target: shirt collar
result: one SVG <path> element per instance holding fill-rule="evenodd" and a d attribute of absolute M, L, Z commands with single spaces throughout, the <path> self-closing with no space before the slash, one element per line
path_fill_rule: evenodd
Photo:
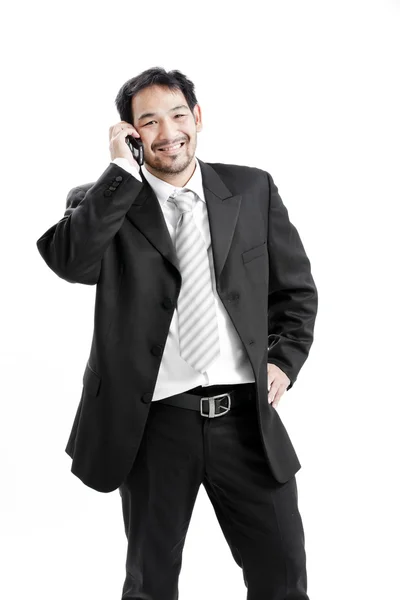
<path fill-rule="evenodd" d="M 161 205 L 163 205 L 174 192 L 179 192 L 183 189 L 188 189 L 192 191 L 204 202 L 205 202 L 201 170 L 199 163 L 196 157 L 195 158 L 196 168 L 184 188 L 180 187 L 176 187 L 165 181 L 160 179 L 148 171 L 144 163 L 141 167 L 141 170 L 144 176 L 156 195 Z"/>

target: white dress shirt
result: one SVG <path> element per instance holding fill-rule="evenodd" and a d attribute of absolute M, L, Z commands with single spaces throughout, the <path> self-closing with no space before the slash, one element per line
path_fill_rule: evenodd
<path fill-rule="evenodd" d="M 159 400 L 180 393 L 198 386 L 209 386 L 219 384 L 232 384 L 254 382 L 255 380 L 252 368 L 245 349 L 229 316 L 216 291 L 214 265 L 209 226 L 207 207 L 203 189 L 201 169 L 196 157 L 196 166 L 192 176 L 185 186 L 195 193 L 195 202 L 193 210 L 193 217 L 207 246 L 211 274 L 212 286 L 216 308 L 220 346 L 220 355 L 206 372 L 202 373 L 194 369 L 180 356 L 179 347 L 177 308 L 175 308 L 162 358 L 153 396 L 152 401 Z M 160 179 L 149 172 L 144 163 L 141 168 L 146 179 L 153 190 L 159 202 L 174 246 L 175 246 L 176 228 L 180 213 L 178 208 L 172 203 L 167 201 L 171 194 L 180 192 L 183 188 L 174 186 Z M 124 158 L 115 158 L 112 162 L 125 169 L 142 182 L 140 172 Z"/>

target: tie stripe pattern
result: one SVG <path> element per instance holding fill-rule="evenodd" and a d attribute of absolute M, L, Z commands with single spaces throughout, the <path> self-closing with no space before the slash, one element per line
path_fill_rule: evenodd
<path fill-rule="evenodd" d="M 176 205 L 181 213 L 177 226 L 175 247 L 182 279 L 182 283 L 177 305 L 180 353 L 182 358 L 195 369 L 201 372 L 206 371 L 220 354 L 218 327 L 214 296 L 212 286 L 210 268 L 206 245 L 197 226 L 193 217 L 194 197 L 194 192 L 185 188 L 179 194 L 171 196 L 168 200 Z"/>

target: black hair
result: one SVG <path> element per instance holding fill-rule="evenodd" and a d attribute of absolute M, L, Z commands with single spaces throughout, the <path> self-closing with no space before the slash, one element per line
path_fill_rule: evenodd
<path fill-rule="evenodd" d="M 197 99 L 195 94 L 194 85 L 187 77 L 178 70 L 167 71 L 160 67 L 154 67 L 146 70 L 125 82 L 119 91 L 115 99 L 115 104 L 121 120 L 133 124 L 133 119 L 132 98 L 142 90 L 150 86 L 155 85 L 165 86 L 170 89 L 180 90 L 184 96 L 191 112 L 194 117 L 194 108 L 197 103 Z"/>

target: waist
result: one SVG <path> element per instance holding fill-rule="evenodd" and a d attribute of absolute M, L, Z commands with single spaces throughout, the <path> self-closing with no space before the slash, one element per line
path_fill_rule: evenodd
<path fill-rule="evenodd" d="M 177 394 L 154 402 L 155 407 L 162 404 L 198 411 L 202 416 L 210 418 L 224 415 L 228 413 L 231 409 L 241 407 L 252 407 L 256 396 L 256 390 L 254 381 L 242 384 L 222 384 L 210 386 L 198 386 L 189 390 Z M 229 392 L 229 394 L 221 397 L 216 396 Z M 216 398 L 211 399 L 212 395 Z"/>
<path fill-rule="evenodd" d="M 185 393 L 192 394 L 205 397 L 209 397 L 233 390 L 240 392 L 240 391 L 247 392 L 251 389 L 255 389 L 255 382 L 250 382 L 246 383 L 222 384 L 218 384 L 210 386 L 198 386 L 189 390 L 185 390 Z"/>

